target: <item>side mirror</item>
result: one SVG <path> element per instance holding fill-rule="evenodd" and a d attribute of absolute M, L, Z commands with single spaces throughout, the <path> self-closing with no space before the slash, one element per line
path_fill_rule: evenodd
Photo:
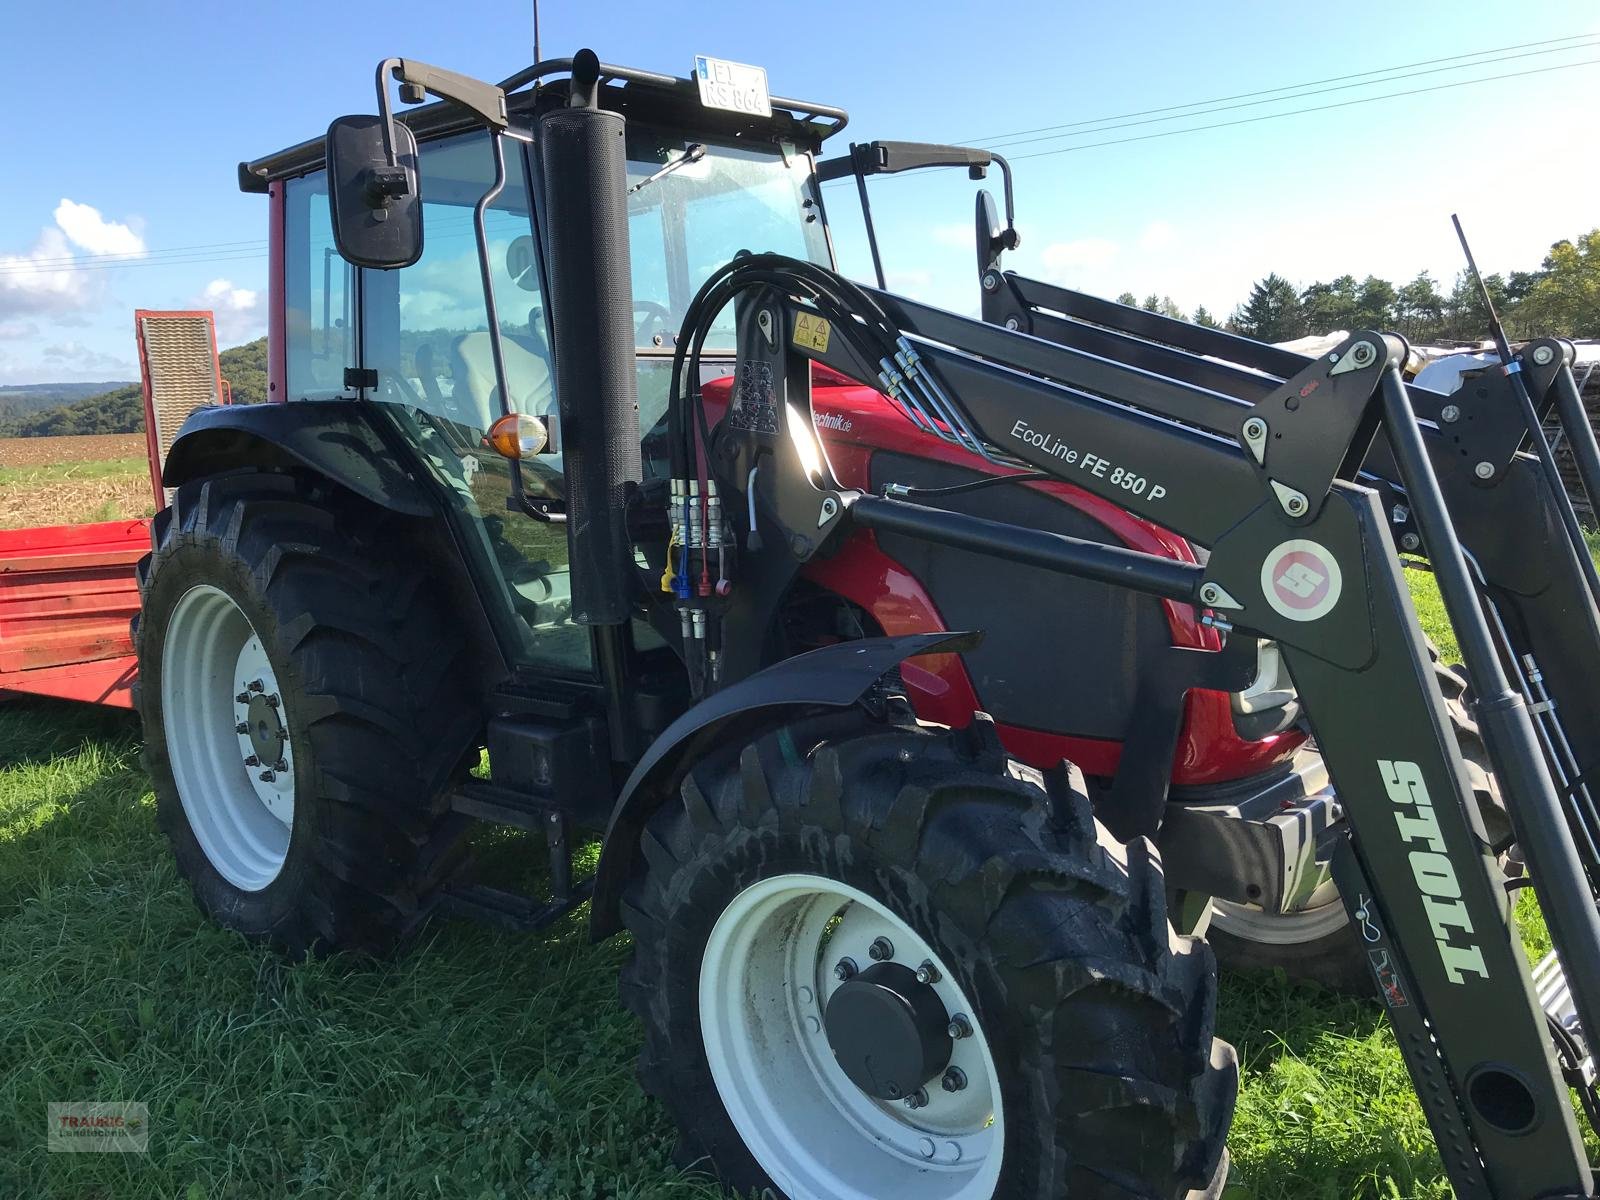
<path fill-rule="evenodd" d="M 337 118 L 329 127 L 325 143 L 332 233 L 340 256 L 355 266 L 376 269 L 402 268 L 414 264 L 422 255 L 423 235 L 417 144 L 411 129 L 399 122 L 388 123 L 395 137 L 392 157 L 385 136 L 386 121 L 380 116 L 357 115 Z"/>
<path fill-rule="evenodd" d="M 975 228 L 979 274 L 998 268 L 1001 256 L 1006 251 L 1016 249 L 1020 242 L 1020 236 L 1008 218 L 1006 223 L 1002 224 L 992 195 L 985 189 L 980 189 L 977 194 L 975 212 Z"/>

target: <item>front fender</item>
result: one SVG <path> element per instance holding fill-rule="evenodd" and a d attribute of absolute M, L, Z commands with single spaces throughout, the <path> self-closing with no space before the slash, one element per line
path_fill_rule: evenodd
<path fill-rule="evenodd" d="M 746 737 L 759 728 L 785 724 L 804 711 L 847 707 L 859 701 L 879 679 L 906 658 L 935 652 L 956 653 L 974 648 L 982 634 L 940 632 L 850 641 L 818 649 L 772 665 L 711 696 L 688 710 L 655 740 L 630 775 L 613 809 L 596 874 L 591 910 L 591 935 L 597 942 L 620 930 L 620 900 L 634 868 L 640 837 L 651 815 L 677 788 L 688 769 L 708 747 L 735 733 Z"/>
<path fill-rule="evenodd" d="M 373 421 L 365 402 L 350 400 L 215 406 L 197 408 L 183 423 L 165 460 L 161 479 L 167 487 L 242 467 L 273 468 L 299 466 L 320 474 L 373 503 L 408 516 L 426 517 L 436 513 L 425 492 L 397 461 Z"/>

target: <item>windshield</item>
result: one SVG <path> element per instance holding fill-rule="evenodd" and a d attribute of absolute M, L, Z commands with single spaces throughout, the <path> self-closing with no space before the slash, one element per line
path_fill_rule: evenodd
<path fill-rule="evenodd" d="M 682 160 L 692 145 L 705 145 L 705 154 L 696 161 L 682 161 L 669 173 L 632 192 L 628 202 L 637 342 L 641 350 L 672 349 L 690 299 L 709 275 L 742 251 L 773 252 L 830 265 L 828 243 L 811 183 L 811 162 L 791 147 L 723 144 L 643 129 L 629 129 L 628 172 L 630 189 L 657 174 L 665 165 Z M 710 349 L 733 348 L 733 315 L 731 307 L 723 312 L 706 343 Z"/>

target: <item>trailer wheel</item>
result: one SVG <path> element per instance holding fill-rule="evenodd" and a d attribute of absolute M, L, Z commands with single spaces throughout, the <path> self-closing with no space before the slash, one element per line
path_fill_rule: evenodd
<path fill-rule="evenodd" d="M 1374 987 L 1365 949 L 1351 929 L 1343 902 L 1329 877 L 1310 893 L 1302 909 L 1273 915 L 1254 905 L 1217 900 L 1208 936 L 1222 965 L 1231 969 L 1281 969 L 1290 976 L 1356 995 L 1372 994 Z M 1427 648 L 1467 769 L 1468 777 L 1490 841 L 1503 854 L 1509 847 L 1510 827 L 1485 744 L 1471 710 L 1470 685 L 1459 667 L 1446 664 L 1431 639 Z M 1503 859 L 1508 870 L 1515 867 L 1509 856 Z"/>
<path fill-rule="evenodd" d="M 299 956 L 314 949 L 385 952 L 418 922 L 455 859 L 458 825 L 442 811 L 438 799 L 479 724 L 460 639 L 421 571 L 383 548 L 382 515 L 338 493 L 313 497 L 308 486 L 284 475 L 244 473 L 184 485 L 152 526 L 153 551 L 140 565 L 142 608 L 134 630 L 141 676 L 139 701 L 159 821 L 201 909 L 220 924 Z"/>
<path fill-rule="evenodd" d="M 623 911 L 636 945 L 621 982 L 624 1001 L 645 1025 L 640 1080 L 678 1119 L 684 1162 L 711 1168 L 736 1195 L 777 1194 L 796 1200 L 1157 1197 L 1216 1196 L 1227 1173 L 1224 1143 L 1238 1085 L 1235 1052 L 1212 1036 L 1217 974 L 1207 946 L 1170 930 L 1156 852 L 1145 840 L 1123 848 L 1094 822 L 1086 797 L 1008 762 L 996 739 L 867 724 L 858 714 L 791 726 L 700 761 L 650 822 Z"/>

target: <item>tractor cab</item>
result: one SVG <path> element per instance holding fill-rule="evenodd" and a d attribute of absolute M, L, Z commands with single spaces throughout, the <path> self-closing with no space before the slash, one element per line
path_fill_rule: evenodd
<path fill-rule="evenodd" d="M 494 585 L 484 588 L 503 653 L 512 667 L 589 679 L 596 655 L 588 629 L 572 621 L 566 492 L 548 288 L 546 201 L 533 144 L 506 138 L 503 182 L 481 213 L 488 260 L 481 268 L 475 228 L 477 207 L 496 182 L 495 133 L 464 119 L 457 105 L 434 104 L 407 111 L 401 119 L 416 139 L 419 239 L 415 261 L 401 268 L 359 267 L 341 255 L 334 228 L 324 139 L 240 167 L 243 187 L 270 193 L 275 233 L 272 306 L 282 334 L 273 347 L 272 397 L 279 400 L 376 402 L 404 440 L 417 446 L 454 507 L 457 531 Z M 777 98 L 762 113 L 716 106 L 717 91 L 665 76 L 606 65 L 592 97 L 599 109 L 625 114 L 626 202 L 641 475 L 644 485 L 666 478 L 666 412 L 671 365 L 684 312 L 707 275 L 742 251 L 760 248 L 831 266 L 831 252 L 814 175 L 814 154 L 846 118 L 836 109 Z M 508 121 L 525 129 L 571 101 L 570 62 L 544 63 L 506 82 Z M 491 449 L 490 428 L 506 414 L 537 418 L 549 438 L 543 452 L 511 461 Z M 707 373 L 730 373 L 734 336 L 730 314 L 706 339 Z M 661 641 L 642 620 L 632 630 L 640 650 L 661 646 Z M 495 306 L 500 345 L 491 336 L 486 286 Z M 496 350 L 503 360 L 505 396 L 496 381 Z"/>

